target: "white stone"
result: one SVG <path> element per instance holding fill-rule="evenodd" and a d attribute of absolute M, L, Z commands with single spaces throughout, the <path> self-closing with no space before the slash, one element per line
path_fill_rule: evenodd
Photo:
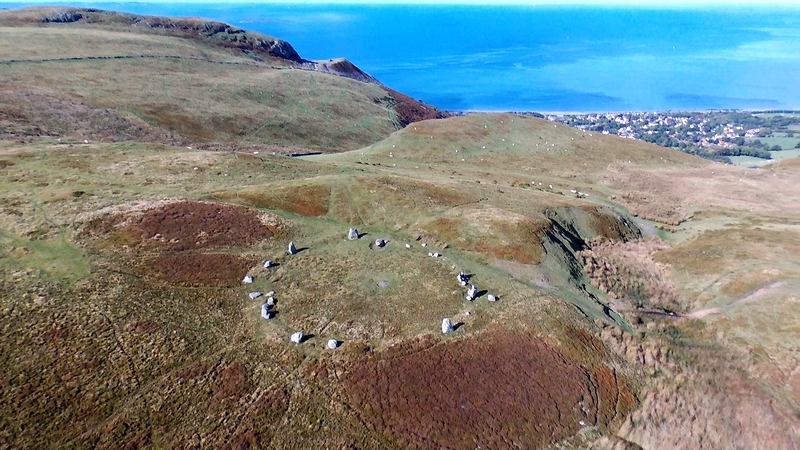
<path fill-rule="evenodd" d="M 374 243 L 374 247 L 379 248 L 383 248 L 386 244 L 385 240 L 380 238 L 377 238 Z"/>
<path fill-rule="evenodd" d="M 261 310 L 261 317 L 268 320 L 272 318 L 271 312 L 269 310 L 270 306 L 266 303 L 262 305 Z"/>
<path fill-rule="evenodd" d="M 327 348 L 330 349 L 335 349 L 339 346 L 339 342 L 335 339 L 331 339 L 327 341 Z"/>
<path fill-rule="evenodd" d="M 293 241 L 288 244 L 287 251 L 287 253 L 290 255 L 294 255 L 297 251 L 296 247 Z"/>
<path fill-rule="evenodd" d="M 272 267 L 273 263 L 272 260 L 266 260 L 263 265 L 264 268 L 268 268 Z"/>
<path fill-rule="evenodd" d="M 290 341 L 297 344 L 301 343 L 302 339 L 303 339 L 304 335 L 302 331 L 297 331 L 290 336 Z"/>
<path fill-rule="evenodd" d="M 275 301 L 274 297 L 270 296 L 270 298 L 269 296 L 264 304 L 270 307 L 271 307 L 275 305 Z"/>
<path fill-rule="evenodd" d="M 265 294 L 265 295 L 269 297 L 274 296 L 275 292 L 274 291 L 270 291 Z"/>
<path fill-rule="evenodd" d="M 250 284 L 253 283 L 254 279 L 251 275 L 246 275 L 242 280 L 242 282 L 246 284 Z"/>
<path fill-rule="evenodd" d="M 445 334 L 453 332 L 453 326 L 451 320 L 448 318 L 444 318 L 442 321 L 442 333 Z"/>
<path fill-rule="evenodd" d="M 355 240 L 359 239 L 359 234 L 357 229 L 355 228 L 349 228 L 347 236 L 348 240 Z"/>
<path fill-rule="evenodd" d="M 475 285 L 470 285 L 470 286 L 465 297 L 467 301 L 473 301 L 477 295 L 478 291 Z"/>
<path fill-rule="evenodd" d="M 408 249 L 412 248 L 411 244 L 407 244 L 409 243 L 405 244 L 405 247 Z"/>
<path fill-rule="evenodd" d="M 423 247 L 427 247 L 427 244 L 426 243 L 422 243 L 421 246 Z"/>
<path fill-rule="evenodd" d="M 488 294 L 487 296 L 487 300 L 491 302 L 493 302 L 497 301 L 497 297 L 493 294 Z"/>
<path fill-rule="evenodd" d="M 249 298 L 254 300 L 262 296 L 262 293 L 257 291 L 255 291 L 249 293 Z"/>

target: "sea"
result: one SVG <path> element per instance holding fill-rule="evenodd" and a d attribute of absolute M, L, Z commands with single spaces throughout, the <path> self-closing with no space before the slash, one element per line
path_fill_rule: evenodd
<path fill-rule="evenodd" d="M 605 112 L 728 109 L 769 110 L 800 110 L 800 7 L 773 7 L 743 6 L 679 8 L 548 6 L 384 5 L 345 4 L 185 3 L 86 2 L 78 5 L 145 14 L 206 17 L 287 40 L 306 59 L 345 57 L 386 85 L 440 108 L 456 111 Z"/>

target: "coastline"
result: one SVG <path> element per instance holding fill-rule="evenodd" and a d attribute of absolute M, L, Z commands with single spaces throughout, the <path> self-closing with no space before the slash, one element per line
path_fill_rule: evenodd
<path fill-rule="evenodd" d="M 689 109 L 649 110 L 608 110 L 586 111 L 551 111 L 529 110 L 476 109 L 458 110 L 452 110 L 448 112 L 459 114 L 475 114 L 484 113 L 488 114 L 497 113 L 522 114 L 536 114 L 558 116 L 576 115 L 580 116 L 584 115 L 601 114 L 659 114 L 682 113 L 708 113 L 731 112 L 756 113 L 771 113 L 800 114 L 800 107 L 796 109 L 763 109 L 729 108 Z"/>

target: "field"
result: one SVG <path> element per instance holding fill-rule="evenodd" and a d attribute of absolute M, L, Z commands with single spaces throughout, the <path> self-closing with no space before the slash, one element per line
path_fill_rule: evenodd
<path fill-rule="evenodd" d="M 17 448 L 487 448 L 797 448 L 800 385 L 797 293 L 800 286 L 800 162 L 790 158 L 755 169 L 720 164 L 650 144 L 585 132 L 540 119 L 509 114 L 478 114 L 415 122 L 397 130 L 382 86 L 306 70 L 274 69 L 252 59 L 241 66 L 194 60 L 144 58 L 13 63 L 3 66 L 3 139 L 0 143 L 0 363 L 0 447 Z M 236 60 L 242 54 L 167 32 L 115 34 L 122 24 L 33 25 L 3 11 L 0 32 L 32 37 L 29 50 L 1 46 L 2 59 L 85 52 L 88 47 L 64 40 L 69 32 L 118 54 L 148 50 Z M 478 290 L 478 298 L 469 302 L 456 276 L 463 269 Z M 212 118 L 238 114 L 261 121 L 237 128 Z M 153 91 L 175 107 L 146 110 Z M 267 321 L 260 312 L 269 295 L 275 304 Z M 256 101 L 262 88 L 284 99 Z M 442 318 L 451 318 L 455 331 L 442 335 Z M 349 227 L 358 227 L 359 240 L 345 238 Z M 288 340 L 296 330 L 305 333 L 299 345 Z M 291 126 L 272 128 L 263 121 L 283 121 Z M 313 148 L 324 154 L 290 158 Z M 287 255 L 288 242 L 295 242 L 299 252 Z M 363 127 L 344 131 L 356 119 Z"/>

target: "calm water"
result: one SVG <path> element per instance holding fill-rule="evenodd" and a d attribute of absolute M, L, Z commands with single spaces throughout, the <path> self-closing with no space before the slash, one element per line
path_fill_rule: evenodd
<path fill-rule="evenodd" d="M 288 40 L 304 58 L 315 59 L 344 56 L 389 86 L 445 109 L 468 110 L 603 111 L 727 108 L 766 109 L 800 109 L 800 9 L 664 10 L 613 8 L 542 7 L 294 5 L 213 5 L 118 3 L 91 3 L 98 7 L 139 13 L 205 16 Z"/>

